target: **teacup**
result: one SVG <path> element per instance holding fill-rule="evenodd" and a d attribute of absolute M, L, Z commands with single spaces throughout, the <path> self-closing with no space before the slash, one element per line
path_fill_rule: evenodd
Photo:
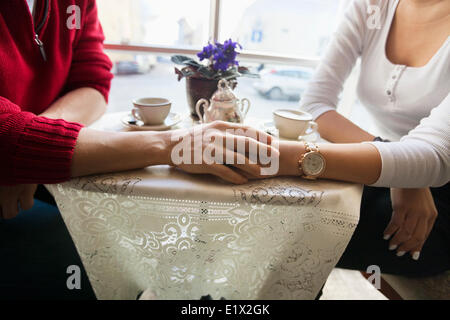
<path fill-rule="evenodd" d="M 280 137 L 283 137 L 289 139 L 298 139 L 299 136 L 309 135 L 318 131 L 318 125 L 316 122 L 312 121 L 313 119 L 312 115 L 308 113 L 296 110 L 284 109 L 280 109 L 273 112 L 273 117 L 275 125 L 279 132 Z"/>
<path fill-rule="evenodd" d="M 132 110 L 132 114 L 134 118 L 141 121 L 146 125 L 158 125 L 163 123 L 169 114 L 171 109 L 171 103 L 168 99 L 160 98 L 141 98 L 133 101 L 134 109 Z"/>

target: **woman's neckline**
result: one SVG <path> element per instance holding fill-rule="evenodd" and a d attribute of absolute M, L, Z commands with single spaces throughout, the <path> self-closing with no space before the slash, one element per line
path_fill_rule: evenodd
<path fill-rule="evenodd" d="M 386 22 L 387 27 L 385 32 L 384 39 L 383 54 L 386 61 L 394 67 L 399 66 L 404 67 L 408 69 L 414 69 L 418 70 L 426 68 L 434 62 L 444 49 L 446 45 L 450 42 L 450 36 L 448 36 L 446 40 L 430 59 L 428 61 L 425 65 L 417 67 L 401 64 L 397 64 L 392 62 L 389 58 L 387 54 L 387 43 L 392 29 L 393 23 L 399 4 L 399 0 L 395 0 L 395 3 L 387 19 L 391 19 Z"/>

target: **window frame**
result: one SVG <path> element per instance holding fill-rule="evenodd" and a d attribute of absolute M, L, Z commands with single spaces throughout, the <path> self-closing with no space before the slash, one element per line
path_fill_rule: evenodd
<path fill-rule="evenodd" d="M 254 51 L 248 51 L 244 50 L 239 57 L 241 60 L 261 63 L 270 63 L 290 65 L 294 65 L 313 68 L 317 67 L 320 60 L 318 57 L 311 57 L 271 54 Z M 105 42 L 104 49 L 111 51 L 118 51 L 138 53 L 159 54 L 172 54 L 189 55 L 193 56 L 198 52 L 202 50 L 202 48 L 186 48 L 174 46 L 142 45 L 132 45 L 116 44 Z M 220 28 L 220 17 L 222 0 L 210 0 L 209 38 L 213 41 L 218 39 Z"/>
<path fill-rule="evenodd" d="M 283 65 L 312 68 L 314 69 L 320 64 L 320 57 L 293 56 L 289 55 L 271 54 L 253 51 L 244 50 L 239 56 L 240 60 L 259 63 L 270 63 Z M 116 52 L 122 52 L 140 54 L 153 54 L 174 55 L 174 54 L 195 56 L 203 48 L 186 48 L 174 46 L 142 45 L 134 45 L 114 44 L 105 42 L 104 47 L 107 51 Z M 354 104 L 357 100 L 356 93 L 356 88 L 359 71 L 359 62 L 349 77 L 344 87 L 339 105 L 337 107 L 337 111 L 348 117 L 351 115 Z M 220 17 L 222 0 L 210 0 L 210 15 L 209 38 L 212 40 L 217 40 L 220 33 Z M 352 0 L 342 0 L 340 9 L 338 15 L 342 15 L 343 11 Z"/>

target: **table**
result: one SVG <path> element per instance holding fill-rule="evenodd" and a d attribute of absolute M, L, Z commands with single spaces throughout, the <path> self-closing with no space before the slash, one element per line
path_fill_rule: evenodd
<path fill-rule="evenodd" d="M 354 184 L 328 181 L 307 181 L 296 178 L 275 178 L 237 186 L 224 183 L 211 176 L 193 176 L 167 166 L 156 166 L 140 170 L 79 178 L 60 184 L 47 186 L 55 198 L 64 220 L 76 246 L 98 299 L 135 299 L 139 292 L 151 287 L 159 299 L 197 299 L 208 294 L 217 299 L 314 299 L 346 247 L 358 223 L 362 186 Z M 119 121 L 123 114 L 109 114 L 93 126 L 107 130 L 123 130 Z M 188 119 L 182 125 L 189 125 Z"/>

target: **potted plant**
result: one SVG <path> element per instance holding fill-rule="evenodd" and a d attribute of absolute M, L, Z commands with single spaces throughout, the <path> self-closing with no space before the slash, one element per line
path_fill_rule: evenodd
<path fill-rule="evenodd" d="M 210 43 L 200 52 L 196 54 L 200 61 L 199 62 L 189 57 L 177 55 L 173 56 L 171 60 L 176 64 L 185 66 L 181 69 L 175 68 L 175 71 L 178 76 L 178 81 L 186 77 L 186 87 L 187 97 L 191 115 L 193 118 L 198 119 L 195 108 L 197 102 L 201 99 L 210 99 L 217 89 L 219 80 L 224 79 L 229 80 L 233 89 L 237 86 L 236 78 L 242 76 L 258 78 L 259 76 L 250 72 L 248 68 L 239 65 L 237 58 L 239 54 L 238 49 L 243 49 L 240 44 L 229 39 L 222 44 L 217 42 L 214 44 Z"/>

